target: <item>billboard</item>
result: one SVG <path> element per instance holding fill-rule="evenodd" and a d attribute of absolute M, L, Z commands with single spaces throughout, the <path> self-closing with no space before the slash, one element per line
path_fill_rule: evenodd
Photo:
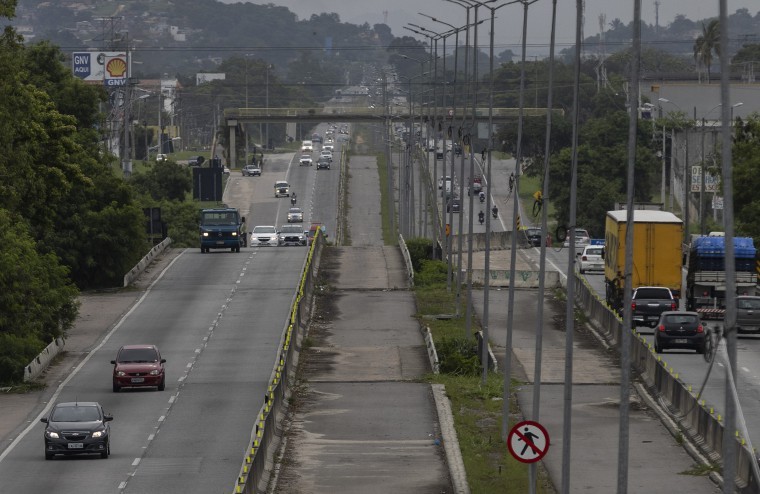
<path fill-rule="evenodd" d="M 125 85 L 129 75 L 129 60 L 127 54 L 123 52 L 90 51 L 86 52 L 74 52 L 72 55 L 72 70 L 74 75 L 88 83 L 97 84 L 104 84 L 114 86 Z M 122 60 L 125 65 L 123 69 L 125 72 L 119 76 L 115 75 L 119 72 L 117 65 L 121 65 L 120 61 L 115 63 L 113 59 Z M 115 81 L 110 83 L 106 82 L 106 64 L 110 65 L 111 72 L 108 80 Z M 114 82 L 124 80 L 124 82 Z"/>
<path fill-rule="evenodd" d="M 225 80 L 227 74 L 223 73 L 196 73 L 196 85 L 199 85 L 210 82 L 214 80 Z"/>

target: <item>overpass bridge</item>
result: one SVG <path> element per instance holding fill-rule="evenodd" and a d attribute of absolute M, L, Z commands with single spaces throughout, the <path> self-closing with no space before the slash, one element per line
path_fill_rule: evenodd
<path fill-rule="evenodd" d="M 271 123 L 310 123 L 339 122 L 354 123 L 361 122 L 370 123 L 389 120 L 396 121 L 405 121 L 411 118 L 425 122 L 438 120 L 470 123 L 487 123 L 489 119 L 489 107 L 476 108 L 474 113 L 470 108 L 464 116 L 449 109 L 445 109 L 445 115 L 426 114 L 430 107 L 417 107 L 412 109 L 396 106 L 387 109 L 381 108 L 361 107 L 351 104 L 344 105 L 333 104 L 323 107 L 295 108 L 231 108 L 224 111 L 225 125 L 227 129 L 230 154 L 229 163 L 237 164 L 236 147 L 237 129 L 248 124 Z M 519 115 L 519 108 L 493 108 L 491 119 L 496 124 L 515 123 Z M 523 108 L 524 116 L 546 116 L 547 108 Z M 554 110 L 555 114 L 563 114 L 562 110 Z"/>

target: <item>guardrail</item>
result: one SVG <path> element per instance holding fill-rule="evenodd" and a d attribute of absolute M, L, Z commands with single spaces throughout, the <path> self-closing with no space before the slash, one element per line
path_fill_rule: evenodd
<path fill-rule="evenodd" d="M 161 242 L 153 247 L 128 273 L 124 275 L 123 286 L 126 287 L 134 281 L 150 264 L 153 260 L 156 257 L 166 249 L 172 242 L 171 238 L 167 237 Z"/>
<path fill-rule="evenodd" d="M 54 340 L 31 362 L 25 367 L 23 380 L 26 382 L 30 381 L 36 378 L 47 368 L 49 364 L 65 347 L 65 339 L 61 337 Z"/>
<path fill-rule="evenodd" d="M 318 233 L 315 237 L 303 266 L 301 281 L 295 294 L 289 317 L 281 337 L 274 366 L 268 382 L 263 404 L 256 416 L 256 422 L 251 432 L 249 446 L 244 456 L 241 468 L 232 491 L 236 494 L 244 493 L 248 494 L 265 493 L 268 481 L 267 461 L 270 457 L 270 450 L 276 445 L 278 417 L 285 412 L 285 399 L 288 393 L 289 379 L 295 375 L 300 349 L 300 340 L 308 323 L 312 307 L 313 294 L 318 273 L 320 255 L 325 242 L 322 234 Z"/>
<path fill-rule="evenodd" d="M 632 333 L 631 358 L 632 366 L 644 382 L 651 393 L 666 402 L 668 410 L 674 420 L 679 423 L 683 433 L 690 437 L 703 453 L 715 461 L 720 461 L 724 439 L 734 440 L 737 457 L 737 491 L 744 493 L 756 493 L 760 491 L 759 479 L 754 478 L 752 470 L 752 462 L 757 461 L 754 453 L 745 446 L 746 438 L 742 438 L 738 430 L 727 435 L 722 422 L 722 417 L 713 406 L 708 406 L 704 400 L 698 402 L 692 389 L 680 379 L 675 369 L 667 364 L 646 340 L 633 329 L 629 329 Z M 581 306 L 597 328 L 611 345 L 619 352 L 622 338 L 623 324 L 619 316 L 600 299 L 584 279 L 576 278 L 576 304 Z"/>

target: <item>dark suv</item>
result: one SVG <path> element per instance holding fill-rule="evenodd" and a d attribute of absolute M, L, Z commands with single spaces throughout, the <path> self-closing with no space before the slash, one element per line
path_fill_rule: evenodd
<path fill-rule="evenodd" d="M 46 425 L 44 433 L 45 459 L 50 460 L 56 455 L 99 454 L 104 460 L 110 456 L 110 427 L 108 423 L 114 419 L 111 415 L 104 413 L 101 404 L 94 402 L 64 402 L 55 405 L 48 416 L 40 419 Z"/>

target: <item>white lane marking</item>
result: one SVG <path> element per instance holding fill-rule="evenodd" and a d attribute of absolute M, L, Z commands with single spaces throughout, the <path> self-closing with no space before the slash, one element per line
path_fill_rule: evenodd
<path fill-rule="evenodd" d="M 132 466 L 135 467 L 140 464 L 141 458 L 138 457 L 137 459 L 136 457 L 132 463 Z"/>
<path fill-rule="evenodd" d="M 92 350 L 86 356 L 59 385 L 46 406 L 40 413 L 11 443 L 6 450 L 0 454 L 0 462 L 2 462 L 10 453 L 37 424 L 41 418 L 49 414 L 49 411 L 56 402 L 66 384 L 77 375 L 80 370 L 85 366 L 96 352 L 102 348 L 116 331 L 121 327 L 124 322 L 141 304 L 148 296 L 156 284 L 162 279 L 165 274 L 173 265 L 188 250 L 185 249 L 171 261 L 150 285 L 139 299 L 119 321 L 96 347 Z"/>
<path fill-rule="evenodd" d="M 151 441 L 155 438 L 155 434 L 151 434 L 148 436 L 148 440 L 149 442 Z"/>

